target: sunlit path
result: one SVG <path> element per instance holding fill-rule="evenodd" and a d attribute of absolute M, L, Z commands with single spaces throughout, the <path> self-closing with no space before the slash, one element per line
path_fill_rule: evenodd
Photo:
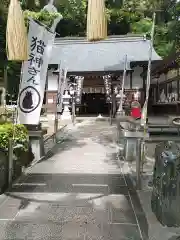
<path fill-rule="evenodd" d="M 9 198 L 0 209 L 0 228 L 2 228 L 0 239 L 70 239 L 87 240 L 93 239 L 134 240 L 147 239 L 147 227 L 146 220 L 135 191 L 131 185 L 128 177 L 122 175 L 117 160 L 117 147 L 115 141 L 115 127 L 110 127 L 108 122 L 93 122 L 78 128 L 71 132 L 65 141 L 57 147 L 52 157 L 35 165 L 24 179 L 13 186 L 12 190 L 9 194 Z"/>

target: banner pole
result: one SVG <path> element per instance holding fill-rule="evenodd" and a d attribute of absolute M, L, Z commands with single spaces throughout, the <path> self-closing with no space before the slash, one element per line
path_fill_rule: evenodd
<path fill-rule="evenodd" d="M 145 129 L 146 129 L 147 121 L 147 112 L 149 96 L 150 83 L 151 79 L 151 70 L 152 54 L 154 40 L 155 24 L 156 17 L 156 13 L 154 12 L 153 16 L 153 20 L 151 32 L 151 36 L 149 48 L 149 53 L 148 68 L 147 73 L 146 90 L 146 97 L 144 105 L 142 110 L 141 125 Z"/>
<path fill-rule="evenodd" d="M 120 98 L 120 102 L 119 107 L 117 111 L 116 115 L 121 115 L 123 112 L 123 102 L 124 90 L 124 86 L 126 77 L 127 67 L 127 55 L 125 55 L 124 66 L 123 77 L 122 86 Z"/>
<path fill-rule="evenodd" d="M 21 124 L 30 125 L 39 125 L 41 112 L 43 101 L 45 89 L 47 75 L 47 71 L 52 48 L 55 36 L 55 34 L 48 31 L 43 27 L 31 19 L 29 27 L 28 39 L 29 43 L 29 61 L 25 61 L 23 65 L 23 71 L 19 94 L 18 99 L 18 119 Z"/>
<path fill-rule="evenodd" d="M 15 111 L 15 124 L 18 124 L 19 123 L 18 116 L 19 102 L 19 95 L 18 93 L 17 103 L 17 107 Z M 21 67 L 20 81 L 19 84 L 19 91 L 20 93 L 21 82 L 22 84 L 23 72 L 24 62 L 23 60 Z"/>
<path fill-rule="evenodd" d="M 56 100 L 55 111 L 55 115 L 54 130 L 55 134 L 57 133 L 58 129 L 58 108 L 57 108 L 59 100 L 60 88 L 60 78 L 61 72 L 60 74 L 61 70 L 61 61 L 59 65 L 58 64 L 59 72 L 57 82 L 57 95 Z"/>

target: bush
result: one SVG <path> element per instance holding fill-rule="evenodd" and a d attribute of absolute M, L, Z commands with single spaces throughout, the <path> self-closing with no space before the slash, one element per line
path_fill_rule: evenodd
<path fill-rule="evenodd" d="M 27 10 L 25 11 L 24 12 L 25 23 L 27 27 L 28 25 L 28 21 L 29 23 L 28 19 L 31 18 L 40 22 L 45 25 L 49 27 L 51 27 L 54 21 L 57 17 L 61 17 L 63 16 L 59 13 L 49 13 L 49 12 L 45 10 L 41 10 L 40 12 L 34 12 Z"/>
<path fill-rule="evenodd" d="M 26 152 L 28 149 L 28 134 L 27 130 L 24 125 L 18 125 L 20 124 L 14 125 L 11 123 L 0 124 L 0 148 L 6 150 L 7 152 L 9 145 L 9 139 L 13 138 L 14 140 L 14 145 L 15 149 L 18 148 L 22 149 L 21 150 Z"/>
<path fill-rule="evenodd" d="M 26 166 L 32 161 L 34 157 L 32 153 L 31 149 L 29 145 L 29 141 L 28 134 L 26 127 L 23 125 L 19 125 L 21 124 L 14 125 L 11 123 L 7 123 L 3 124 L 0 124 L 0 148 L 6 151 L 8 155 L 9 141 L 9 139 L 13 139 L 13 146 L 14 160 L 18 161 L 21 165 L 22 166 Z"/>

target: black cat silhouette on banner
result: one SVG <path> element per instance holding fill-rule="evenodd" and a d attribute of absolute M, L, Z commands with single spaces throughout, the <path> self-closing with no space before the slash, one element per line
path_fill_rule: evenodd
<path fill-rule="evenodd" d="M 27 124 L 34 125 L 39 124 L 40 118 L 40 114 L 43 102 L 45 87 L 48 64 L 50 59 L 51 51 L 53 43 L 55 36 L 55 34 L 51 32 L 43 26 L 32 20 L 30 20 L 29 27 L 28 39 L 29 45 L 29 60 L 24 62 L 22 72 L 22 80 L 20 86 L 19 98 L 18 105 L 18 119 L 21 124 Z"/>
<path fill-rule="evenodd" d="M 33 109 L 35 107 L 33 105 L 32 92 L 30 89 L 29 92 L 27 88 L 26 90 L 24 98 L 23 96 L 22 106 L 23 108 L 29 110 L 29 109 Z"/>

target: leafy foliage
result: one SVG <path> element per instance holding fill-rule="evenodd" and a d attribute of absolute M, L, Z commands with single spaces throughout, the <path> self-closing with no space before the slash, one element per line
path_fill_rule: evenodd
<path fill-rule="evenodd" d="M 108 19 L 108 35 L 118 35 L 130 33 L 146 34 L 149 35 L 152 24 L 152 14 L 154 10 L 160 10 L 157 14 L 154 43 L 156 51 L 163 57 L 167 56 L 172 50 L 180 51 L 180 22 L 179 18 L 180 14 L 180 2 L 176 2 L 176 0 L 146 0 L 142 1 L 134 0 L 106 0 L 107 13 Z M 86 36 L 86 30 L 87 6 L 87 0 L 55 0 L 54 3 L 60 13 L 62 14 L 63 18 L 58 25 L 56 31 L 61 37 L 70 36 Z M 24 11 L 26 23 L 28 17 L 31 17 L 49 26 L 50 26 L 58 14 L 51 14 L 45 11 L 40 10 L 47 4 L 48 0 L 21 0 L 21 4 Z M 0 0 L 0 26 L 1 30 L 0 35 L 0 78 L 3 79 L 3 73 L 7 63 L 6 58 L 5 45 L 5 34 L 6 28 L 7 8 L 10 0 Z M 8 62 L 7 72 L 8 71 L 9 92 L 17 92 L 20 73 L 20 64 L 15 62 Z"/>
<path fill-rule="evenodd" d="M 174 13 L 175 17 L 174 25 L 175 31 L 175 48 L 178 53 L 180 50 L 180 3 L 179 1 L 176 5 L 175 11 L 175 15 Z M 173 30 L 171 33 L 173 34 Z"/>
<path fill-rule="evenodd" d="M 47 27 L 51 27 L 53 23 L 56 18 L 61 16 L 61 14 L 59 13 L 50 13 L 44 10 L 43 10 L 39 12 L 34 12 L 27 10 L 23 12 L 25 13 L 24 14 L 26 26 L 28 26 L 28 19 L 31 18 L 38 21 L 43 24 L 47 26 Z"/>
<path fill-rule="evenodd" d="M 14 98 L 17 99 L 17 96 L 19 89 L 20 78 L 21 64 L 20 62 L 10 61 L 8 61 L 7 70 L 7 75 L 8 79 L 7 86 L 7 92 L 11 95 L 15 95 Z M 28 18 L 30 17 L 33 19 L 37 20 L 42 23 L 48 26 L 49 27 L 51 26 L 55 18 L 56 18 L 62 15 L 58 13 L 49 13 L 46 11 L 34 12 L 27 10 L 24 12 L 26 26 L 28 27 Z M 5 53 L 5 48 L 3 48 L 4 50 L 4 55 Z M 5 69 L 2 69 L 2 73 L 3 75 L 3 70 Z M 4 60 L 3 63 L 5 64 Z M 8 101 L 8 98 L 7 99 Z"/>
<path fill-rule="evenodd" d="M 7 11 L 3 3 L 3 2 L 4 1 L 0 2 L 0 30 L 1 28 L 0 35 L 0 80 L 4 79 L 3 78 L 4 72 L 4 68 L 6 64 L 6 39 L 5 41 L 6 33 L 6 21 Z"/>
<path fill-rule="evenodd" d="M 27 130 L 24 125 L 14 125 L 11 123 L 7 123 L 3 124 L 0 124 L 0 149 L 4 151 L 8 154 L 9 144 L 9 139 L 13 139 L 13 159 L 16 167 L 16 163 L 18 164 L 17 166 L 27 166 L 31 163 L 34 158 L 34 155 L 30 146 L 29 147 L 28 135 Z"/>
<path fill-rule="evenodd" d="M 134 33 L 140 33 L 149 34 L 151 30 L 152 24 L 152 20 L 149 18 L 144 18 L 142 19 L 141 19 L 138 21 L 132 23 L 131 26 L 131 32 Z"/>
<path fill-rule="evenodd" d="M 26 151 L 28 150 L 28 137 L 27 130 L 24 125 L 14 125 L 11 123 L 7 123 L 3 124 L 0 124 L 0 148 L 8 151 L 9 139 L 14 138 L 14 142 L 15 146 L 20 146 L 21 150 Z"/>
<path fill-rule="evenodd" d="M 55 3 L 56 6 L 59 12 L 62 14 L 63 18 L 60 22 L 57 27 L 57 31 L 60 35 L 61 37 L 70 36 L 85 36 L 86 31 L 86 27 L 87 7 L 87 1 L 85 0 L 62 0 L 60 1 L 56 0 Z"/>

